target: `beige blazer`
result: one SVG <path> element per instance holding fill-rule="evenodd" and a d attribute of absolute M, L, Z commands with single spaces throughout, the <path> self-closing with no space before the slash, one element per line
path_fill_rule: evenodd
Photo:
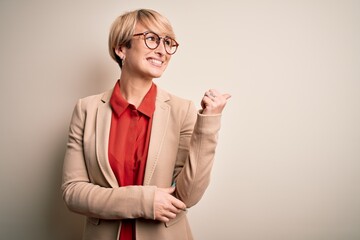
<path fill-rule="evenodd" d="M 78 101 L 74 110 L 69 130 L 69 137 L 64 162 L 62 188 L 64 201 L 70 210 L 87 216 L 83 239 L 88 240 L 118 240 L 121 226 L 121 219 L 136 218 L 136 240 L 186 240 L 193 239 L 186 215 L 186 211 L 178 214 L 176 218 L 167 223 L 164 223 L 154 220 L 154 194 L 157 187 L 170 187 L 175 181 L 176 185 L 175 196 L 186 204 L 187 209 L 196 204 L 202 197 L 209 183 L 211 169 L 213 164 L 218 132 L 220 128 L 220 115 L 206 116 L 197 112 L 193 103 L 170 94 L 158 88 L 157 96 L 143 186 L 135 186 L 119 187 L 108 160 L 108 143 L 112 112 L 109 102 L 113 90 L 104 93 L 84 98 Z"/>

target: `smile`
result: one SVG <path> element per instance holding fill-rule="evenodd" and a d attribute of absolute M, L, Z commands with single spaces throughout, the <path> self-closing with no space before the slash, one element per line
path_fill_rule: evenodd
<path fill-rule="evenodd" d="M 160 67 L 162 66 L 163 62 L 163 61 L 157 59 L 151 58 L 146 59 L 153 65 Z"/>

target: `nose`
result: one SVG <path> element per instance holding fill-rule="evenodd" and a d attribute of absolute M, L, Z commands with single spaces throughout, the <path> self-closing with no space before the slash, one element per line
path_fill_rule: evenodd
<path fill-rule="evenodd" d="M 162 56 L 166 54 L 164 39 L 162 38 L 158 41 L 160 41 L 158 46 L 155 50 L 155 54 L 156 53 Z"/>

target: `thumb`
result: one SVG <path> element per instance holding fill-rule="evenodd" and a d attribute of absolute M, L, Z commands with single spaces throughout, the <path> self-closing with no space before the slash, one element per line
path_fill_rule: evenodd
<path fill-rule="evenodd" d="M 174 193 L 175 189 L 175 187 L 170 187 L 169 190 L 170 195 L 172 193 Z"/>
<path fill-rule="evenodd" d="M 163 188 L 163 191 L 169 194 L 171 194 L 175 191 L 175 187 L 170 187 L 168 188 Z"/>
<path fill-rule="evenodd" d="M 231 98 L 231 95 L 227 93 L 222 95 L 225 99 L 227 99 Z"/>

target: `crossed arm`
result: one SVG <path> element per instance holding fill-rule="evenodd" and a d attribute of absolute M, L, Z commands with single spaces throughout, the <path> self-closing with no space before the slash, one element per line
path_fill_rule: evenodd
<path fill-rule="evenodd" d="M 170 188 L 164 189 L 158 188 L 155 194 L 154 209 L 155 207 L 155 219 L 166 222 L 172 219 L 186 207 L 190 207 L 194 205 L 200 200 L 206 189 L 210 180 L 210 174 L 213 163 L 217 141 L 217 136 L 220 125 L 220 116 L 228 100 L 231 96 L 228 94 L 221 94 L 217 90 L 211 89 L 205 93 L 201 101 L 202 110 L 198 117 L 193 133 L 182 133 L 183 137 L 180 140 L 179 150 L 177 156 L 177 166 L 175 166 L 175 180 L 176 188 Z M 198 156 L 205 156 L 200 161 Z M 185 125 L 185 131 L 188 129 Z"/>
<path fill-rule="evenodd" d="M 209 181 L 209 173 L 211 169 L 216 143 L 217 134 L 213 134 L 219 130 L 207 128 L 212 125 L 216 128 L 220 126 L 209 123 L 207 121 L 219 121 L 220 114 L 226 103 L 227 95 L 221 95 L 215 91 L 206 93 L 202 100 L 203 109 L 199 115 L 197 124 L 191 138 L 185 137 L 180 142 L 178 155 L 179 163 L 175 168 L 175 175 L 176 188 L 158 188 L 155 186 L 132 186 L 116 188 L 108 188 L 97 185 L 91 183 L 85 163 L 83 145 L 84 117 L 84 112 L 80 102 L 75 109 L 70 130 L 68 146 L 64 162 L 64 168 L 62 189 L 65 202 L 71 210 L 88 216 L 105 219 L 144 218 L 157 220 L 166 222 L 173 218 L 184 209 L 193 205 L 199 200 L 204 192 Z M 208 160 L 198 162 L 197 157 L 201 154 L 206 154 L 210 156 Z M 188 145 L 195 149 L 189 150 Z M 210 117 L 205 115 L 215 115 Z"/>

